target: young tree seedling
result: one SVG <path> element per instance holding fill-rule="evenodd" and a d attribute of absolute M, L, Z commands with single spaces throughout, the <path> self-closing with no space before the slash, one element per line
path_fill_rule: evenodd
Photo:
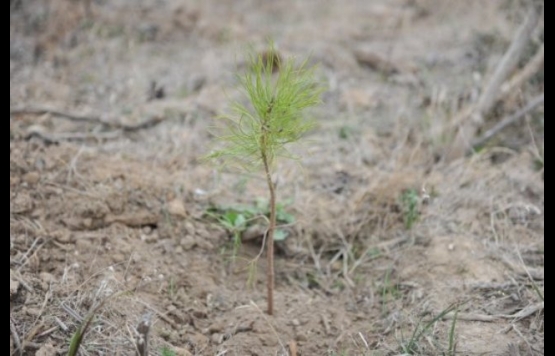
<path fill-rule="evenodd" d="M 223 148 L 212 153 L 207 158 L 222 159 L 244 170 L 260 169 L 264 172 L 270 197 L 270 209 L 269 224 L 265 239 L 267 251 L 267 292 L 268 314 L 273 315 L 274 265 L 274 235 L 276 228 L 276 185 L 272 179 L 277 157 L 292 157 L 285 147 L 288 143 L 297 142 L 314 124 L 304 118 L 303 113 L 307 108 L 320 104 L 320 95 L 323 89 L 314 78 L 314 67 L 309 67 L 307 60 L 297 65 L 294 59 L 281 60 L 272 42 L 263 54 L 250 53 L 246 72 L 238 77 L 241 88 L 249 101 L 250 106 L 237 101 L 232 104 L 232 115 L 222 117 L 225 126 L 219 138 L 223 144 Z"/>

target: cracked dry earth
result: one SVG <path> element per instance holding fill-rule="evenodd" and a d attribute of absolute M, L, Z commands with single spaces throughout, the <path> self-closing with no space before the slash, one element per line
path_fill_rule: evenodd
<path fill-rule="evenodd" d="M 81 355 L 134 355 L 137 323 L 147 314 L 152 318 L 149 342 L 151 355 L 399 355 L 421 327 L 452 305 L 458 306 L 454 334 L 457 355 L 544 355 L 543 291 L 544 267 L 544 178 L 534 165 L 534 148 L 544 137 L 515 136 L 516 147 L 494 150 L 448 162 L 435 156 L 447 143 L 428 139 L 443 119 L 433 108 L 456 106 L 473 95 L 475 74 L 488 66 L 481 38 L 489 38 L 487 51 L 501 54 L 515 29 L 505 1 L 315 1 L 86 1 L 53 0 L 40 3 L 11 1 L 10 26 L 10 354 L 66 355 L 72 334 L 94 306 L 103 301 L 81 346 Z M 263 178 L 256 173 L 245 175 L 218 171 L 200 159 L 215 142 L 209 130 L 217 116 L 228 111 L 229 98 L 238 98 L 234 73 L 242 68 L 242 52 L 248 43 L 259 49 L 271 35 L 283 56 L 306 56 L 319 65 L 317 75 L 328 87 L 321 106 L 310 113 L 319 123 L 304 145 L 292 149 L 303 157 L 299 162 L 282 162 L 276 175 L 283 209 L 296 218 L 286 229 L 290 236 L 278 245 L 274 317 L 265 314 L 265 255 L 253 264 L 260 249 L 260 233 L 245 240 L 234 259 L 230 252 L 231 234 L 206 213 L 212 208 L 250 206 L 267 197 Z M 455 312 L 442 316 L 414 342 L 412 353 L 419 355 L 450 355 L 449 336 Z M 399 197 L 410 191 L 418 193 L 418 219 L 410 230 L 405 227 L 406 208 Z M 54 114 L 52 110 L 84 117 L 83 121 Z M 153 125 L 129 129 L 150 119 Z"/>

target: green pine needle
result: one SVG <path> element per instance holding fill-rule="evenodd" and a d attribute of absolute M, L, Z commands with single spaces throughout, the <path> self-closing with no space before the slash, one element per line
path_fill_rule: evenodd
<path fill-rule="evenodd" d="M 232 103 L 232 114 L 221 118 L 224 124 L 218 137 L 223 144 L 223 148 L 212 153 L 206 158 L 219 159 L 248 170 L 261 168 L 264 154 L 271 166 L 277 156 L 292 157 L 285 148 L 286 144 L 297 141 L 309 130 L 313 127 L 313 121 L 306 119 L 303 115 L 304 110 L 320 103 L 320 95 L 324 89 L 314 80 L 314 67 L 308 67 L 307 59 L 297 66 L 294 59 L 281 60 L 271 42 L 265 56 L 251 52 L 248 59 L 249 64 L 246 72 L 238 77 L 239 82 L 245 96 L 249 99 L 250 105 L 246 105 L 239 101 Z"/>

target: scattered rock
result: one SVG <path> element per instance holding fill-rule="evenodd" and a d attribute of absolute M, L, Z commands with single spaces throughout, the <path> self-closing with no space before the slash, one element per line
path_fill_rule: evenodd
<path fill-rule="evenodd" d="M 168 340 L 168 341 L 172 343 L 172 344 L 176 344 L 180 343 L 180 337 L 178 332 L 174 330 L 173 330 L 169 333 Z"/>
<path fill-rule="evenodd" d="M 189 322 L 189 317 L 178 308 L 173 305 L 171 305 L 166 309 L 168 309 L 168 313 L 166 314 L 173 316 L 173 317 L 176 322 L 177 323 L 181 325 L 190 323 Z"/>
<path fill-rule="evenodd" d="M 63 244 L 73 242 L 75 241 L 74 237 L 69 231 L 65 230 L 58 230 L 60 231 L 53 232 L 52 235 L 56 241 Z"/>
<path fill-rule="evenodd" d="M 36 351 L 35 355 L 38 356 L 53 356 L 57 355 L 57 351 L 55 347 L 50 343 L 47 343 L 43 345 Z"/>
<path fill-rule="evenodd" d="M 211 340 L 214 344 L 220 345 L 223 341 L 223 336 L 221 334 L 217 333 L 213 334 L 212 333 Z"/>
<path fill-rule="evenodd" d="M 296 341 L 300 342 L 304 342 L 308 341 L 308 336 L 303 332 L 298 332 L 295 337 Z"/>
<path fill-rule="evenodd" d="M 167 204 L 167 207 L 168 213 L 174 216 L 180 217 L 184 218 L 187 217 L 187 213 L 183 202 L 181 199 L 174 199 Z"/>
<path fill-rule="evenodd" d="M 278 342 L 275 336 L 276 335 L 268 334 L 264 334 L 259 336 L 262 345 L 266 346 L 273 347 L 277 346 Z"/>
<path fill-rule="evenodd" d="M 267 229 L 268 228 L 266 228 L 260 225 L 256 224 L 249 227 L 242 233 L 241 240 L 244 242 L 256 240 L 257 238 L 261 238 L 265 233 Z"/>
<path fill-rule="evenodd" d="M 16 194 L 14 198 L 10 201 L 10 212 L 18 214 L 27 213 L 33 210 L 34 206 L 33 200 L 29 194 L 23 192 Z"/>
<path fill-rule="evenodd" d="M 36 124 L 28 127 L 27 132 L 27 137 L 39 136 L 44 134 L 47 133 L 47 129 L 44 126 Z"/>
<path fill-rule="evenodd" d="M 208 331 L 211 334 L 220 333 L 224 331 L 225 329 L 225 323 L 221 321 L 214 323 L 213 324 L 209 326 Z"/>
<path fill-rule="evenodd" d="M 115 214 L 121 214 L 124 212 L 126 203 L 125 199 L 119 194 L 114 193 L 109 195 L 106 199 L 106 203 L 111 212 Z"/>
<path fill-rule="evenodd" d="M 197 243 L 194 237 L 190 235 L 187 235 L 181 239 L 180 242 L 180 246 L 185 250 L 190 250 L 196 246 L 198 244 Z"/>
<path fill-rule="evenodd" d="M 206 310 L 200 309 L 193 309 L 192 314 L 195 318 L 200 319 L 206 319 L 208 316 L 208 314 Z"/>
<path fill-rule="evenodd" d="M 186 221 L 184 225 L 184 229 L 186 233 L 186 234 L 190 235 L 194 235 L 196 234 L 196 230 L 194 224 L 190 221 Z"/>
<path fill-rule="evenodd" d="M 10 176 L 10 187 L 13 187 L 19 185 L 21 180 L 19 176 Z"/>
<path fill-rule="evenodd" d="M 42 311 L 38 308 L 25 308 L 25 312 L 28 316 L 35 317 L 40 317 L 42 313 Z"/>
<path fill-rule="evenodd" d="M 210 340 L 208 337 L 200 333 L 194 333 L 189 337 L 189 341 L 195 348 L 196 349 L 203 349 L 209 344 Z"/>
<path fill-rule="evenodd" d="M 88 251 L 92 249 L 92 244 L 90 240 L 86 238 L 80 238 L 75 240 L 75 246 L 78 251 L 82 251 L 84 252 Z"/>
<path fill-rule="evenodd" d="M 120 253 L 115 253 L 112 255 L 112 259 L 114 263 L 120 263 L 126 261 L 126 256 Z"/>
<path fill-rule="evenodd" d="M 81 222 L 82 227 L 86 229 L 91 229 L 93 225 L 93 219 L 91 218 L 84 218 Z"/>
<path fill-rule="evenodd" d="M 183 348 L 175 347 L 173 347 L 173 350 L 176 356 L 193 356 L 193 354 L 187 350 Z"/>
<path fill-rule="evenodd" d="M 17 294 L 20 284 L 19 282 L 10 278 L 10 299 Z"/>
<path fill-rule="evenodd" d="M 401 72 L 400 68 L 394 63 L 390 60 L 383 57 L 382 56 L 372 52 L 359 50 L 354 52 L 355 57 L 357 61 L 361 66 L 366 67 L 379 72 L 389 75 Z"/>
<path fill-rule="evenodd" d="M 23 180 L 30 185 L 35 185 L 39 182 L 41 177 L 40 173 L 36 172 L 28 172 L 23 176 Z"/>
<path fill-rule="evenodd" d="M 56 278 L 51 274 L 47 272 L 41 272 L 39 276 L 40 276 L 41 282 L 48 284 L 54 283 L 56 282 Z"/>
<path fill-rule="evenodd" d="M 369 109 L 377 107 L 380 103 L 380 101 L 374 93 L 370 91 L 365 89 L 360 89 L 355 88 L 344 91 L 342 94 L 339 102 L 340 106 L 343 110 L 364 109 Z"/>
<path fill-rule="evenodd" d="M 214 249 L 214 245 L 209 241 L 208 241 L 205 239 L 199 239 L 196 241 L 199 248 L 206 250 L 212 250 Z"/>
<path fill-rule="evenodd" d="M 141 241 L 142 241 L 146 243 L 153 243 L 157 241 L 158 239 L 158 238 L 157 234 L 146 234 L 142 233 L 140 236 Z"/>

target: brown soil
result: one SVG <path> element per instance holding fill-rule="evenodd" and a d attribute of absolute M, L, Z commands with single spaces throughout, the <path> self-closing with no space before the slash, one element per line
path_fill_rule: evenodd
<path fill-rule="evenodd" d="M 517 1 L 392 0 L 314 1 L 81 1 L 53 0 L 40 2 L 10 1 L 10 292 L 11 354 L 66 355 L 71 337 L 91 309 L 103 301 L 83 341 L 81 355 L 134 355 L 137 323 L 146 315 L 152 317 L 149 345 L 151 355 L 294 355 L 338 355 L 400 355 L 416 332 L 453 304 L 458 306 L 454 334 L 456 351 L 449 348 L 454 312 L 438 320 L 415 341 L 413 355 L 544 355 L 544 178 L 537 162 L 543 146 L 543 119 L 533 115 L 525 124 L 500 134 L 494 145 L 472 156 L 446 161 L 441 152 L 449 150 L 449 139 L 436 133 L 460 107 L 473 100 L 484 76 L 491 72 L 523 16 Z M 215 141 L 209 130 L 218 114 L 228 112 L 229 99 L 237 97 L 234 74 L 244 68 L 242 56 L 249 43 L 262 50 L 267 37 L 275 38 L 281 57 L 310 55 L 328 89 L 322 105 L 311 112 L 319 124 L 301 147 L 292 148 L 304 157 L 298 162 L 282 162 L 276 175 L 279 198 L 296 222 L 286 228 L 290 236 L 277 246 L 275 316 L 265 315 L 265 254 L 256 260 L 262 239 L 257 235 L 245 241 L 234 260 L 230 233 L 205 213 L 211 208 L 251 205 L 267 196 L 263 176 L 218 171 L 200 159 Z M 536 77 L 518 98 L 505 102 L 499 113 L 514 111 L 544 83 Z M 410 191 L 417 195 L 417 220 L 409 230 L 406 226 L 407 209 L 400 197 Z M 48 110 L 84 115 L 85 119 L 62 117 Z M 132 126 L 151 119 L 153 125 Z"/>

